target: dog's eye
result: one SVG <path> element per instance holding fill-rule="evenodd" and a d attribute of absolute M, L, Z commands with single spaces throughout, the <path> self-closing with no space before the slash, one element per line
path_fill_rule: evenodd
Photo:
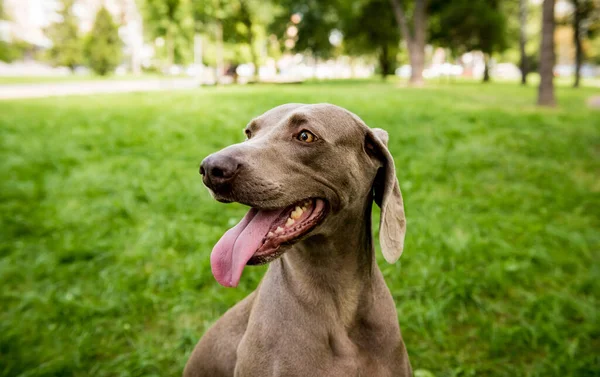
<path fill-rule="evenodd" d="M 252 135 L 251 131 L 249 129 L 245 129 L 244 132 L 245 134 L 247 139 L 250 139 Z"/>
<path fill-rule="evenodd" d="M 303 130 L 296 136 L 297 140 L 308 143 L 311 143 L 315 141 L 316 140 L 316 136 L 312 133 L 310 131 L 304 130 Z"/>

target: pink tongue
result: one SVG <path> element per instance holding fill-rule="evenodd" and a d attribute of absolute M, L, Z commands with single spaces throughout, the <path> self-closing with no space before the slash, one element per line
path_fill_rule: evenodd
<path fill-rule="evenodd" d="M 227 231 L 216 244 L 211 253 L 211 266 L 212 272 L 216 280 L 222 285 L 226 287 L 234 287 L 238 285 L 243 269 L 248 261 L 261 245 L 264 238 L 272 225 L 284 210 L 260 211 L 252 208 L 241 221 L 235 226 Z"/>

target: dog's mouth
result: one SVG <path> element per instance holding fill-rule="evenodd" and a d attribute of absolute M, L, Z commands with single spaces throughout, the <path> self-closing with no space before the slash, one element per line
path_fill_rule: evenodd
<path fill-rule="evenodd" d="M 311 198 L 293 204 L 284 208 L 272 210 L 263 210 L 252 208 L 238 224 L 226 232 L 214 247 L 211 256 L 211 266 L 213 274 L 220 284 L 227 287 L 234 287 L 238 285 L 244 266 L 268 263 L 282 255 L 286 248 L 306 235 L 316 227 L 325 217 L 327 210 L 326 201 L 316 198 Z"/>

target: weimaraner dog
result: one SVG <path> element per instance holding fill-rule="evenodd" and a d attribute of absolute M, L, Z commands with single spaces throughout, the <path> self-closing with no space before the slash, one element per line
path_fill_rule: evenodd
<path fill-rule="evenodd" d="M 371 225 L 371 210 L 373 200 L 381 207 L 380 243 L 385 259 L 393 264 L 402 254 L 406 225 L 403 202 L 395 172 L 394 161 L 387 148 L 387 133 L 380 129 L 371 129 L 357 116 L 342 108 L 328 104 L 287 104 L 275 108 L 252 120 L 245 129 L 247 140 L 210 155 L 201 163 L 200 172 L 213 197 L 220 202 L 238 202 L 251 207 L 247 215 L 218 241 L 211 254 L 212 273 L 220 284 L 227 287 L 237 286 L 245 266 L 271 262 L 264 277 L 256 290 L 228 311 L 209 329 L 196 346 L 184 370 L 185 377 L 268 377 L 272 376 L 389 377 L 411 376 L 411 369 L 406 349 L 401 336 L 395 305 L 375 259 Z"/>

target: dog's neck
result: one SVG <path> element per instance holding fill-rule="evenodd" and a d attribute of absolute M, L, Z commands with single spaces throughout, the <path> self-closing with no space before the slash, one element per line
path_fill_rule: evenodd
<path fill-rule="evenodd" d="M 282 284 L 287 284 L 290 291 L 297 299 L 314 308 L 321 308 L 323 315 L 333 317 L 332 320 L 341 321 L 348 326 L 356 319 L 359 307 L 370 306 L 373 278 L 378 273 L 374 255 L 371 228 L 371 200 L 359 208 L 336 213 L 332 223 L 333 234 L 324 235 L 316 234 L 295 245 L 269 268 L 282 277 Z"/>

